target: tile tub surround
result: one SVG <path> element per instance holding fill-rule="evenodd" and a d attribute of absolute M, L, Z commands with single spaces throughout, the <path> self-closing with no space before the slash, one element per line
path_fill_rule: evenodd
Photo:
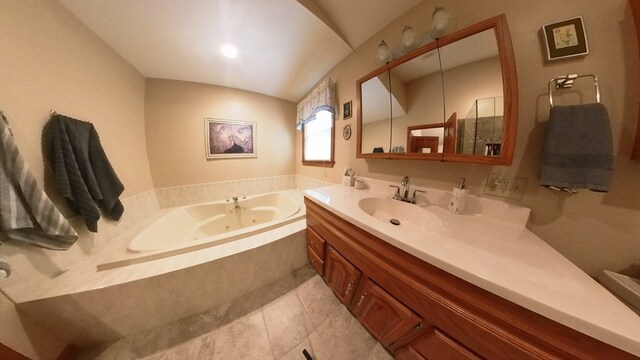
<path fill-rule="evenodd" d="M 306 266 L 286 276 L 233 302 L 223 304 L 199 314 L 144 332 L 123 338 L 118 341 L 85 349 L 77 359 L 82 360 L 131 359 L 168 360 L 199 359 L 273 359 L 292 360 L 303 359 L 302 350 L 306 349 L 316 360 L 343 359 L 388 360 L 393 359 L 366 331 L 339 302 L 332 292 L 310 266 Z"/>
<path fill-rule="evenodd" d="M 19 313 L 37 321 L 63 340 L 81 347 L 111 340 L 143 331 L 180 319 L 184 318 L 244 296 L 306 264 L 306 239 L 303 230 L 291 235 L 255 248 L 194 266 L 156 276 L 107 287 L 17 304 Z"/>
<path fill-rule="evenodd" d="M 298 175 L 285 175 L 280 176 L 242 179 L 227 181 L 181 186 L 162 188 L 156 189 L 156 194 L 161 208 L 167 208 L 221 200 L 228 199 L 234 196 L 249 196 L 291 189 L 303 189 L 315 188 L 323 186 L 332 185 L 332 183 L 316 179 Z"/>
<path fill-rule="evenodd" d="M 0 241 L 4 242 L 0 249 L 0 255 L 6 258 L 12 266 L 12 274 L 8 279 L 0 279 L 0 288 L 14 303 L 33 300 L 40 296 L 46 296 L 46 288 L 59 287 L 58 295 L 66 291 L 72 291 L 77 287 L 66 282 L 68 275 L 59 280 L 61 274 L 65 274 L 71 270 L 86 271 L 87 267 L 94 266 L 98 258 L 109 258 L 113 253 L 125 248 L 132 237 L 165 213 L 167 204 L 175 203 L 186 204 L 200 203 L 204 201 L 224 199 L 225 192 L 250 194 L 257 190 L 302 189 L 330 185 L 326 181 L 295 175 L 246 179 L 152 190 L 126 198 L 122 200 L 126 210 L 121 220 L 117 222 L 101 219 L 99 225 L 99 232 L 95 234 L 86 231 L 79 216 L 69 218 L 73 226 L 79 231 L 80 239 L 70 250 L 62 252 L 51 251 L 2 240 L 0 233 Z M 298 196 L 302 204 L 302 195 Z M 53 278 L 56 284 L 50 283 Z"/>
<path fill-rule="evenodd" d="M 358 190 L 341 186 L 333 186 L 304 191 L 305 197 L 355 225 L 396 247 L 460 278 L 548 318 L 635 355 L 640 355 L 640 318 L 581 270 L 524 227 L 528 211 L 489 199 L 469 197 L 470 209 L 461 215 L 450 215 L 440 204 L 447 202 L 452 194 L 429 188 L 417 205 L 429 209 L 443 224 L 436 226 L 429 233 L 411 231 L 374 219 L 358 207 L 359 200 L 368 197 L 379 197 L 390 198 L 395 190 L 374 181 L 369 190 Z"/>

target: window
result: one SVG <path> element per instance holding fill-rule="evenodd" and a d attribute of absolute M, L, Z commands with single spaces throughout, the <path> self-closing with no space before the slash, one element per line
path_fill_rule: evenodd
<path fill-rule="evenodd" d="M 334 163 L 334 118 L 332 113 L 328 111 L 319 111 L 316 115 L 314 120 L 310 121 L 303 125 L 302 133 L 303 141 L 303 165 L 314 166 L 322 166 L 333 167 Z"/>

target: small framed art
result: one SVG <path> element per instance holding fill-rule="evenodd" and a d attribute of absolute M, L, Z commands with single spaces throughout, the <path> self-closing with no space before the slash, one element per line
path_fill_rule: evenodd
<path fill-rule="evenodd" d="M 256 140 L 256 123 L 248 121 L 238 121 L 208 118 L 205 118 L 205 131 L 206 153 L 207 159 L 249 157 L 257 157 Z"/>
<path fill-rule="evenodd" d="M 343 136 L 344 140 L 349 140 L 351 136 L 352 132 L 351 131 L 351 127 L 350 125 L 346 125 L 343 129 Z"/>
<path fill-rule="evenodd" d="M 552 61 L 580 56 L 586 56 L 589 52 L 587 39 L 583 20 L 580 16 L 578 17 L 542 26 L 541 31 L 543 36 L 546 53 L 546 61 Z"/>
<path fill-rule="evenodd" d="M 343 104 L 343 118 L 344 120 L 348 119 L 352 117 L 352 101 L 350 101 Z"/>

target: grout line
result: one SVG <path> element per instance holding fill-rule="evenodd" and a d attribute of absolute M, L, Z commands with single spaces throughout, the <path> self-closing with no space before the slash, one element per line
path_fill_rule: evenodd
<path fill-rule="evenodd" d="M 269 345 L 269 347 L 271 351 L 272 357 L 274 360 L 278 360 L 275 355 L 274 348 L 273 350 L 272 340 L 269 334 L 269 331 L 267 326 L 266 321 L 264 314 L 264 307 L 262 307 L 258 310 L 260 311 L 263 322 L 263 323 L 265 330 L 266 335 L 267 333 L 267 338 Z"/>

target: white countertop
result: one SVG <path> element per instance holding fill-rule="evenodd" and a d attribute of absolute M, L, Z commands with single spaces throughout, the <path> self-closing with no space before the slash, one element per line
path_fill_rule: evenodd
<path fill-rule="evenodd" d="M 358 201 L 367 197 L 390 198 L 393 191 L 387 191 L 388 185 L 376 180 L 368 180 L 372 189 L 364 190 L 338 185 L 303 191 L 305 197 L 348 221 L 394 246 L 458 277 L 548 318 L 640 357 L 640 317 L 618 300 L 589 276 L 524 226 L 530 210 L 509 205 L 505 203 L 485 198 L 471 197 L 468 201 L 467 211 L 461 215 L 450 215 L 443 206 L 451 195 L 441 190 L 427 189 L 427 195 L 417 205 L 429 210 L 442 221 L 442 225 L 435 228 L 430 232 L 418 233 L 373 218 L 358 207 Z"/>

